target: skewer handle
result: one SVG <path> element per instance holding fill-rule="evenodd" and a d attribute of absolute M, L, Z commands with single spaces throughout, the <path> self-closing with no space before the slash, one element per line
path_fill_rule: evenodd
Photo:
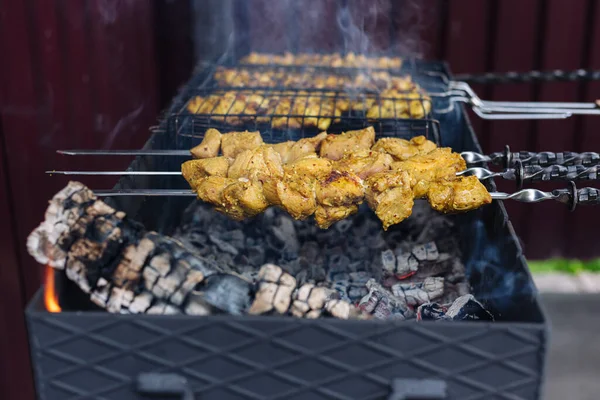
<path fill-rule="evenodd" d="M 577 205 L 600 205 L 600 190 L 595 188 L 585 187 L 587 188 L 576 189 Z"/>
<path fill-rule="evenodd" d="M 553 165 L 546 167 L 538 165 L 529 165 L 524 167 L 523 166 L 521 179 L 524 182 L 557 181 L 575 181 L 598 180 L 600 179 L 600 165 L 589 166 L 579 165 L 571 165 L 567 166 L 563 165 Z M 518 174 L 520 169 L 518 167 L 515 169 Z"/>
<path fill-rule="evenodd" d="M 600 154 L 593 152 L 576 153 L 574 152 L 531 152 L 525 151 L 515 152 L 511 152 L 508 148 L 507 151 L 492 153 L 489 157 L 492 164 L 499 165 L 503 165 L 507 168 L 514 167 L 519 160 L 523 166 L 535 165 L 545 167 L 553 165 L 565 165 L 563 166 L 578 165 L 591 166 L 600 164 Z"/>

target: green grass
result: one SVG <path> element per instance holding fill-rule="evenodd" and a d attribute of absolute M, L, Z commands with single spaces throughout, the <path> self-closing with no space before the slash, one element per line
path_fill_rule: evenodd
<path fill-rule="evenodd" d="M 600 259 L 584 261 L 573 259 L 550 259 L 548 260 L 544 260 L 528 261 L 529 266 L 532 273 L 546 273 L 559 272 L 563 273 L 576 274 L 580 272 L 593 272 L 600 273 Z"/>

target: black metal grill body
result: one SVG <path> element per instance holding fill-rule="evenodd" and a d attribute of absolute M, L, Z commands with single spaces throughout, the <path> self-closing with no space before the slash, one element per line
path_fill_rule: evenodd
<path fill-rule="evenodd" d="M 97 311 L 67 311 L 53 315 L 44 310 L 40 292 L 27 308 L 27 319 L 37 390 L 40 399 L 92 398 L 97 399 L 146 399 L 137 389 L 136 383 L 140 373 L 177 374 L 173 381 L 187 388 L 187 398 L 212 399 L 385 399 L 410 379 L 430 379 L 440 387 L 446 386 L 445 399 L 539 399 L 541 395 L 548 329 L 521 249 L 502 203 L 494 202 L 481 209 L 456 216 L 461 238 L 462 252 L 474 294 L 498 316 L 496 323 L 454 322 L 300 320 L 289 317 L 268 317 L 115 315 Z M 110 199 L 113 205 L 152 230 L 170 233 L 179 222 L 178 218 L 190 200 L 186 198 L 119 198 Z M 457 151 L 481 151 L 463 109 L 457 107 L 452 112 L 440 116 L 441 142 Z M 145 148 L 187 148 L 199 140 L 168 129 L 168 117 L 147 143 Z M 184 179 L 146 176 L 121 178 L 117 188 L 186 188 Z M 176 157 L 140 157 L 130 165 L 135 170 L 177 170 L 182 160 Z M 175 100 L 169 113 L 179 110 L 192 95 L 194 88 L 189 86 Z M 432 386 L 432 382 L 410 381 L 419 391 L 419 384 Z M 443 64 L 431 64 L 440 71 L 448 73 Z"/>

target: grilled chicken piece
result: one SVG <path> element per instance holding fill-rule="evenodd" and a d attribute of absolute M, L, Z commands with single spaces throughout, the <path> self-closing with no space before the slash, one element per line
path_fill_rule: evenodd
<path fill-rule="evenodd" d="M 227 177 L 229 166 L 229 160 L 224 157 L 212 157 L 214 158 L 197 159 L 189 160 L 183 163 L 181 167 L 182 176 L 190 183 L 190 186 L 195 187 L 198 180 L 211 176 Z"/>
<path fill-rule="evenodd" d="M 391 226 L 400 223 L 412 214 L 412 208 L 414 204 L 414 196 L 411 187 L 411 177 L 406 171 L 390 171 L 388 172 L 382 172 L 372 175 L 365 181 L 366 191 L 366 199 L 368 204 L 382 222 L 384 231 Z"/>
<path fill-rule="evenodd" d="M 269 204 L 263 193 L 263 189 L 260 183 L 247 180 L 241 178 L 226 187 L 222 193 L 222 205 L 216 209 L 227 215 L 233 219 L 239 221 L 255 216 L 265 211 Z"/>
<path fill-rule="evenodd" d="M 335 207 L 329 206 L 325 206 L 319 205 L 315 212 L 315 221 L 318 227 L 322 229 L 327 229 L 334 223 L 342 220 L 354 214 L 358 211 L 358 205 L 352 203 L 351 205 Z"/>
<path fill-rule="evenodd" d="M 252 132 L 245 131 L 243 132 L 232 132 L 222 135 L 221 144 L 221 149 L 224 157 L 234 158 L 239 154 L 246 150 L 251 150 L 263 145 L 263 139 L 258 131 Z"/>
<path fill-rule="evenodd" d="M 444 213 L 466 211 L 475 209 L 492 202 L 491 196 L 483 184 L 474 176 L 469 176 L 451 180 L 443 180 L 431 183 L 427 196 L 430 204 L 433 209 Z"/>
<path fill-rule="evenodd" d="M 315 155 L 321 143 L 327 136 L 327 132 L 323 132 L 311 138 L 304 138 L 297 141 L 289 141 L 272 145 L 272 146 L 281 156 L 282 162 L 285 164 L 293 162 L 309 155 Z"/>
<path fill-rule="evenodd" d="M 245 150 L 237 156 L 229 168 L 227 175 L 230 178 L 245 178 L 258 183 L 263 187 L 264 194 L 268 201 L 273 204 L 279 204 L 278 199 L 276 186 L 278 181 L 282 178 L 284 172 L 281 157 L 271 146 L 263 145 L 251 150 Z"/>
<path fill-rule="evenodd" d="M 335 168 L 340 171 L 349 171 L 359 176 L 361 179 L 365 179 L 370 176 L 377 173 L 390 170 L 394 159 L 388 154 L 370 150 L 362 149 L 345 154 L 343 158 L 335 163 Z"/>
<path fill-rule="evenodd" d="M 292 174 L 311 179 L 323 180 L 333 171 L 334 164 L 331 160 L 319 157 L 315 155 L 310 155 L 299 159 L 284 166 L 285 174 Z"/>
<path fill-rule="evenodd" d="M 326 176 L 324 180 L 319 180 L 316 189 L 316 195 L 317 201 L 320 205 L 329 206 L 343 206 L 362 202 L 365 193 L 362 180 L 356 175 L 350 172 L 345 171 L 343 172 L 334 170 Z"/>
<path fill-rule="evenodd" d="M 395 161 L 402 161 L 414 156 L 422 154 L 426 154 L 436 149 L 437 147 L 435 143 L 426 139 L 425 136 L 418 136 L 408 140 L 397 138 L 382 138 L 378 140 L 372 148 L 372 150 L 386 153 L 391 155 Z"/>
<path fill-rule="evenodd" d="M 238 221 L 254 216 L 264 211 L 269 205 L 264 196 L 260 183 L 253 182 L 243 178 L 237 179 L 214 176 L 210 176 L 199 181 L 195 190 L 202 201 L 213 204 L 216 210 Z"/>
<path fill-rule="evenodd" d="M 373 146 L 375 139 L 375 132 L 373 127 L 371 126 L 364 129 L 352 131 L 348 131 L 338 135 L 328 135 L 321 144 L 320 155 L 322 157 L 334 160 L 338 160 L 342 158 L 346 152 L 362 149 L 369 149 Z"/>
<path fill-rule="evenodd" d="M 415 198 L 420 198 L 426 196 L 431 183 L 436 181 L 448 179 L 455 179 L 457 172 L 466 169 L 466 163 L 459 153 L 453 153 L 450 148 L 437 148 L 426 154 L 417 155 L 406 160 L 393 163 L 392 170 L 403 170 L 409 172 L 412 178 L 412 185 Z"/>
<path fill-rule="evenodd" d="M 334 170 L 323 179 L 317 182 L 316 189 L 316 197 L 318 205 L 315 215 L 315 219 L 319 227 L 323 229 L 328 228 L 332 224 L 358 211 L 358 205 L 361 204 L 364 198 L 364 189 L 362 180 L 357 175 L 346 171 L 342 172 Z"/>
<path fill-rule="evenodd" d="M 277 182 L 276 187 L 279 205 L 296 220 L 304 220 L 315 212 L 317 208 L 316 197 L 316 180 L 299 174 L 290 174 L 286 173 L 281 181 Z"/>
<path fill-rule="evenodd" d="M 202 141 L 199 145 L 192 148 L 190 152 L 194 158 L 200 159 L 216 157 L 218 156 L 221 144 L 221 140 L 222 134 L 217 130 L 212 128 L 205 131 L 204 137 Z"/>
<path fill-rule="evenodd" d="M 284 166 L 284 175 L 282 180 L 277 183 L 278 204 L 293 217 L 298 220 L 302 220 L 313 214 L 317 209 L 316 194 L 317 181 L 323 180 L 332 172 L 333 162 L 327 159 L 320 158 L 313 154 L 311 154 L 288 164 Z"/>
<path fill-rule="evenodd" d="M 217 176 L 210 176 L 203 179 L 196 181 L 197 187 L 192 187 L 200 199 L 205 202 L 210 203 L 218 207 L 222 207 L 223 203 L 223 199 L 222 195 L 225 188 L 231 184 L 236 182 L 236 179 Z"/>

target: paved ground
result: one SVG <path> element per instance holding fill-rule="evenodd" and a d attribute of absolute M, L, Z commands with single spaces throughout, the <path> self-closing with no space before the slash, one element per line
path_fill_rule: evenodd
<path fill-rule="evenodd" d="M 544 400 L 600 400 L 600 294 L 555 294 L 543 293 L 542 300 L 551 323 L 551 339 L 547 368 Z"/>

